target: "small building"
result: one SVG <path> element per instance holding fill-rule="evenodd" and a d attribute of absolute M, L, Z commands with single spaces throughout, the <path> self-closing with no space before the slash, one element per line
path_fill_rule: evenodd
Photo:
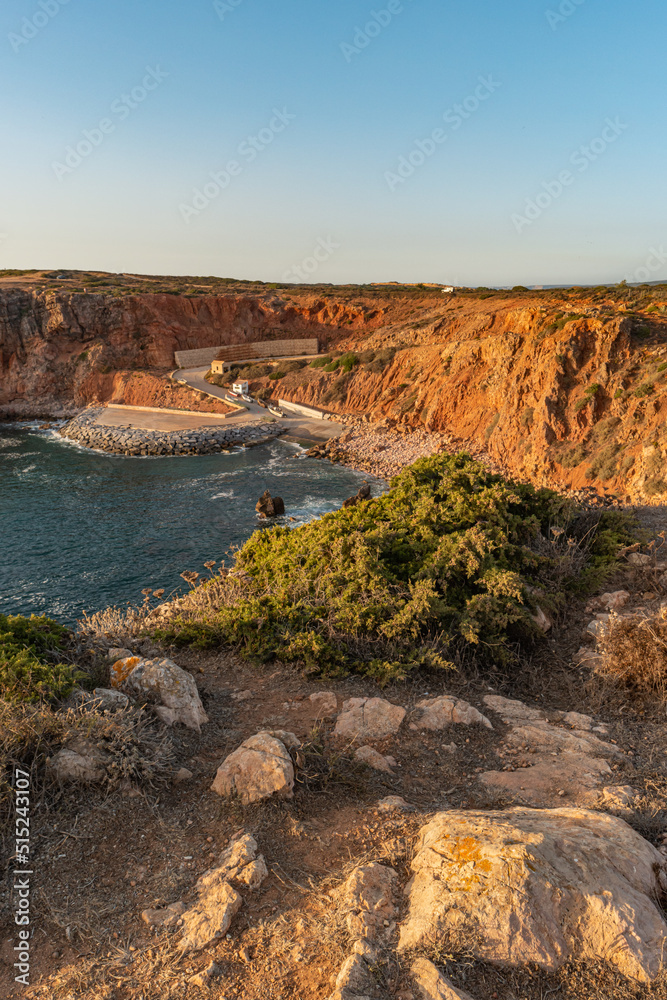
<path fill-rule="evenodd" d="M 232 391 L 243 396 L 248 394 L 249 385 L 248 381 L 239 381 L 234 383 L 233 382 Z"/>

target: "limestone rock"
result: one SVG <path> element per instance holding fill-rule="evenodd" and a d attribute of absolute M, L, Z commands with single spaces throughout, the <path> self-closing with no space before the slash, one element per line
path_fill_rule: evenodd
<path fill-rule="evenodd" d="M 645 567 L 652 565 L 653 557 L 650 555 L 637 552 L 632 552 L 627 555 L 627 560 L 631 565 Z"/>
<path fill-rule="evenodd" d="M 338 896 L 339 905 L 346 914 L 347 929 L 353 938 L 367 939 L 373 942 L 380 940 L 386 936 L 385 920 L 390 925 L 396 912 L 393 902 L 393 884 L 397 876 L 396 872 L 390 867 L 377 863 L 372 863 L 356 868 L 347 879 Z"/>
<path fill-rule="evenodd" d="M 516 965 L 532 962 L 549 971 L 571 960 L 611 962 L 622 974 L 646 982 L 660 973 L 667 944 L 667 926 L 655 901 L 660 893 L 657 873 L 664 868 L 661 854 L 618 817 L 581 809 L 540 810 L 517 808 L 498 812 L 452 811 L 438 814 L 420 831 L 409 890 L 409 913 L 400 933 L 400 951 L 430 942 L 464 941 L 474 956 L 486 961 Z"/>
<path fill-rule="evenodd" d="M 451 696 L 443 696 L 431 699 L 425 699 L 418 702 L 416 706 L 418 713 L 415 722 L 419 729 L 441 730 L 452 724 L 480 724 L 489 729 L 493 728 L 491 722 L 475 708 L 464 701 Z"/>
<path fill-rule="evenodd" d="M 334 731 L 334 735 L 354 739 L 362 739 L 379 740 L 396 733 L 400 727 L 406 714 L 405 709 L 380 698 L 355 697 L 349 699 L 343 703 L 343 711 L 339 716 Z"/>
<path fill-rule="evenodd" d="M 181 950 L 185 953 L 201 950 L 226 933 L 230 926 L 233 918 L 242 905 L 242 897 L 218 873 L 214 872 L 203 875 L 197 884 L 200 896 L 199 901 L 182 916 L 183 937 L 180 944 Z"/>
<path fill-rule="evenodd" d="M 549 631 L 552 627 L 552 622 L 541 607 L 537 606 L 535 614 L 531 615 L 533 621 L 540 630 L 545 633 Z"/>
<path fill-rule="evenodd" d="M 348 957 L 342 967 L 336 980 L 336 989 L 329 1000 L 370 1000 L 375 992 L 375 981 L 365 960 L 356 953 Z"/>
<path fill-rule="evenodd" d="M 594 721 L 591 716 L 590 716 L 573 711 L 565 713 L 560 720 L 573 728 L 586 731 L 589 731 L 593 729 Z"/>
<path fill-rule="evenodd" d="M 121 710 L 129 706 L 129 700 L 128 696 L 119 691 L 98 687 L 91 692 L 82 690 L 74 693 L 72 700 L 77 707 L 84 707 L 88 710 L 100 712 Z"/>
<path fill-rule="evenodd" d="M 186 906 L 181 900 L 164 908 L 156 909 L 147 909 L 141 912 L 141 916 L 145 923 L 152 927 L 163 927 L 167 929 L 173 928 L 178 922 L 183 913 L 186 911 Z"/>
<path fill-rule="evenodd" d="M 219 768 L 211 788 L 217 795 L 226 796 L 237 795 L 244 805 L 273 796 L 281 798 L 293 798 L 294 767 L 289 753 L 283 741 L 264 731 L 249 738 L 235 751 L 226 758 Z"/>
<path fill-rule="evenodd" d="M 632 786 L 628 785 L 610 785 L 603 788 L 600 797 L 600 805 L 606 809 L 624 814 L 631 814 L 633 804 L 639 795 L 638 790 Z"/>
<path fill-rule="evenodd" d="M 199 731 L 202 724 L 208 722 L 208 718 L 203 708 L 194 678 L 170 659 L 144 659 L 140 657 L 132 657 L 115 662 L 111 670 L 111 679 L 112 687 L 119 689 L 133 697 L 151 702 L 169 711 L 159 713 L 161 718 L 168 724 L 178 721 L 187 727 Z"/>
<path fill-rule="evenodd" d="M 261 518 L 279 517 L 285 514 L 285 508 L 283 499 L 279 497 L 271 497 L 270 491 L 266 490 L 262 495 L 256 505 L 256 510 Z"/>
<path fill-rule="evenodd" d="M 211 980 L 219 976 L 222 970 L 213 960 L 209 965 L 200 972 L 190 977 L 189 982 L 194 986 L 205 989 L 209 988 Z"/>
<path fill-rule="evenodd" d="M 410 812 L 414 811 L 414 807 L 409 804 L 400 796 L 393 795 L 389 795 L 378 801 L 377 806 L 378 811 L 383 812 L 390 812 L 395 811 Z"/>
<path fill-rule="evenodd" d="M 536 708 L 532 708 L 517 700 L 507 699 L 503 697 L 495 695 L 488 695 L 483 698 L 484 703 L 501 717 L 504 723 L 511 724 L 516 722 L 546 720 L 547 716 L 543 710 Z"/>
<path fill-rule="evenodd" d="M 605 593 L 595 600 L 595 604 L 602 609 L 606 611 L 619 611 L 626 605 L 630 598 L 630 593 L 624 590 Z"/>
<path fill-rule="evenodd" d="M 113 664 L 122 659 L 124 659 L 134 656 L 131 650 L 124 648 L 110 648 L 107 654 L 107 659 Z"/>
<path fill-rule="evenodd" d="M 179 784 L 189 782 L 193 777 L 193 773 L 188 769 L 184 767 L 180 767 L 175 774 L 173 779 L 175 784 Z"/>
<path fill-rule="evenodd" d="M 434 964 L 424 957 L 419 957 L 412 963 L 411 972 L 421 1000 L 474 1000 L 467 992 L 457 989 L 437 968 Z"/>
<path fill-rule="evenodd" d="M 60 783 L 69 783 L 94 784 L 103 781 L 106 775 L 104 764 L 106 757 L 97 748 L 87 741 L 81 739 L 75 743 L 58 751 L 49 762 L 49 770 L 53 777 Z"/>
<path fill-rule="evenodd" d="M 332 692 L 315 692 L 309 696 L 309 701 L 317 711 L 318 717 L 322 718 L 331 717 L 335 715 L 337 711 L 337 696 Z"/>
<path fill-rule="evenodd" d="M 536 762 L 530 766 L 514 771 L 488 771 L 481 774 L 479 780 L 489 790 L 501 793 L 522 804 L 537 806 L 552 806 L 565 799 L 570 803 L 591 805 L 596 802 L 601 784 L 611 777 L 613 773 L 607 761 L 586 755 L 570 753 L 562 756 L 542 755 L 532 758 Z"/>
<path fill-rule="evenodd" d="M 392 774 L 392 766 L 396 766 L 396 762 L 393 758 L 385 756 L 369 746 L 364 746 L 357 749 L 355 753 L 355 759 L 374 769 L 381 771 L 388 774 Z"/>

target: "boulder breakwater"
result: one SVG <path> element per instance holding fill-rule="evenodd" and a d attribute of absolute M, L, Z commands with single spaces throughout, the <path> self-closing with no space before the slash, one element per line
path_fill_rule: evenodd
<path fill-rule="evenodd" d="M 98 421 L 104 409 L 92 409 L 76 416 L 59 430 L 61 436 L 89 448 L 129 456 L 157 456 L 211 454 L 227 450 L 235 446 L 253 446 L 266 443 L 285 433 L 287 427 L 277 422 L 246 423 L 227 427 L 204 426 L 200 428 L 165 432 L 125 426 L 108 426 Z"/>

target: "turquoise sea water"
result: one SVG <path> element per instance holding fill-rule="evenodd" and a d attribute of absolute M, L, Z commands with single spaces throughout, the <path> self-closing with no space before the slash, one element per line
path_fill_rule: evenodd
<path fill-rule="evenodd" d="M 88 451 L 62 440 L 52 431 L 41 431 L 31 425 L 0 425 L 0 612 L 47 614 L 70 624 L 84 611 L 93 612 L 108 606 L 141 602 L 143 587 L 185 590 L 180 572 L 193 569 L 205 575 L 204 561 L 224 558 L 230 547 L 241 545 L 260 524 L 254 507 L 265 488 L 285 499 L 286 517 L 280 523 L 304 522 L 321 513 L 339 508 L 344 499 L 356 492 L 364 477 L 357 472 L 303 456 L 300 447 L 279 441 L 257 448 L 210 456 L 162 458 L 129 458 Z M 382 485 L 371 480 L 374 495 L 381 493 Z"/>

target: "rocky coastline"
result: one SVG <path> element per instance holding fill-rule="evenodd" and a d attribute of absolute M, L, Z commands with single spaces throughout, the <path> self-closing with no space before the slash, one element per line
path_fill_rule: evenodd
<path fill-rule="evenodd" d="M 61 436 L 88 448 L 128 456 L 158 456 L 212 454 L 227 450 L 235 446 L 255 446 L 271 441 L 285 432 L 285 426 L 279 423 L 263 422 L 225 427 L 212 427 L 165 432 L 122 426 L 107 426 L 96 422 L 103 409 L 87 409 L 61 427 L 58 432 Z"/>

